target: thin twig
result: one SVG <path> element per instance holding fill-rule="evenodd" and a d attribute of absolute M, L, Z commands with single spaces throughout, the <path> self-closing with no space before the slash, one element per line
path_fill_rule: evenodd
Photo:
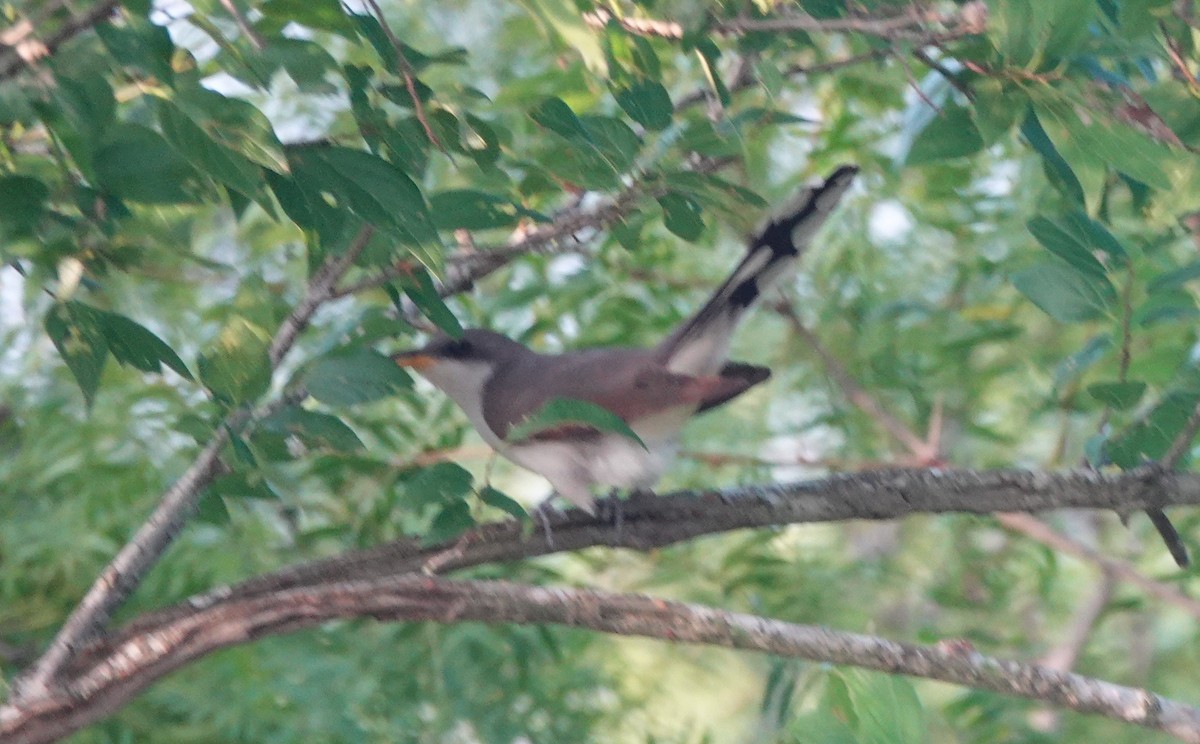
<path fill-rule="evenodd" d="M 260 33 L 252 26 L 233 0 L 220 0 L 221 5 L 228 11 L 243 34 L 250 42 L 255 49 L 260 51 L 266 48 L 266 43 Z"/>
<path fill-rule="evenodd" d="M 875 400 L 824 345 L 820 338 L 806 326 L 790 302 L 783 300 L 772 307 L 788 321 L 796 335 L 819 356 L 826 371 L 849 401 L 865 413 L 911 453 L 918 461 L 928 463 L 939 459 L 939 452 Z"/>
<path fill-rule="evenodd" d="M 406 89 L 412 100 L 414 115 L 422 126 L 429 141 L 440 150 L 446 152 L 445 148 L 431 126 L 427 117 L 416 86 L 416 72 L 404 53 L 402 44 L 389 25 L 380 6 L 376 0 L 367 0 L 383 31 L 393 48 L 396 55 L 396 61 L 405 83 Z"/>
<path fill-rule="evenodd" d="M 1152 579 L 1127 562 L 1111 558 L 1054 530 L 1042 521 L 1028 514 L 1020 513 L 1001 513 L 996 515 L 997 521 L 1008 529 L 1026 536 L 1058 552 L 1070 555 L 1097 566 L 1103 571 L 1139 588 L 1148 595 L 1185 612 L 1200 622 L 1200 601 L 1186 595 L 1171 585 Z"/>

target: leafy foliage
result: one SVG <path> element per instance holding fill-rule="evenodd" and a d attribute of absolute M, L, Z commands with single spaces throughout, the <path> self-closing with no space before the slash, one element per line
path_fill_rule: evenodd
<path fill-rule="evenodd" d="M 420 343 L 412 322 L 457 336 L 464 325 L 494 327 L 541 349 L 654 342 L 697 306 L 740 256 L 739 236 L 806 179 L 847 161 L 863 166 L 859 187 L 784 293 L 827 348 L 886 410 L 917 432 L 941 426 L 942 458 L 958 466 L 1133 467 L 1167 453 L 1200 399 L 1196 366 L 1200 172 L 1194 7 L 1164 0 L 993 0 L 975 26 L 982 4 L 937 3 L 946 19 L 873 35 L 851 23 L 863 13 L 898 27 L 907 3 L 804 2 L 807 17 L 852 30 L 726 30 L 793 11 L 776 3 L 571 3 L 560 0 L 384 4 L 386 23 L 331 0 L 152 6 L 137 2 L 70 34 L 32 69 L 0 73 L 0 591 L 0 666 L 10 681 L 21 664 L 7 649 L 39 648 L 228 412 L 291 397 L 231 436 L 200 516 L 136 596 L 132 613 L 289 563 L 408 535 L 430 543 L 491 519 L 519 516 L 545 489 L 505 463 L 485 464 L 461 414 L 385 356 Z M 76 740 L 419 741 L 1044 741 L 1039 719 L 1008 699 L 874 675 L 542 628 L 389 626 L 349 622 L 228 651 L 175 675 Z M 1074 609 L 1095 594 L 1095 573 L 980 518 L 953 516 L 890 525 L 825 525 L 723 537 L 643 555 L 598 552 L 478 570 L 477 575 L 656 592 L 789 619 L 925 642 L 962 637 L 988 653 L 1034 659 L 1071 635 Z M 818 355 L 763 306 L 736 338 L 734 356 L 773 366 L 773 383 L 692 424 L 666 488 L 793 478 L 899 460 L 910 454 L 828 380 Z M 1079 669 L 1188 698 L 1194 688 L 1197 624 L 1120 586 L 1083 648 Z M 327 257 L 344 256 L 368 224 L 376 231 L 342 286 L 371 285 L 321 309 L 281 365 L 269 356 L 276 331 Z M 435 289 L 477 259 L 553 222 L 566 205 L 589 209 L 609 199 L 622 210 L 603 230 L 581 223 L 447 301 Z M 1060 517 L 1061 529 L 1192 591 L 1193 573 L 1174 574 L 1144 522 Z M 1065 715 L 1053 740 L 1148 741 L 1146 735 L 1104 721 Z M 68 7 L 16 4 L 9 19 L 30 19 L 42 38 L 74 26 Z M 530 424 L 621 427 L 572 405 Z M 1197 517 L 1182 514 L 1185 539 L 1196 533 Z"/>

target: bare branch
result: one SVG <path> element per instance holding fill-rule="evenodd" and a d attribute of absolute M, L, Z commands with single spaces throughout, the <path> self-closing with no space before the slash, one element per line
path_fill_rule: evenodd
<path fill-rule="evenodd" d="M 602 523 L 577 510 L 550 513 L 547 517 L 554 539 L 551 545 L 542 532 L 527 535 L 522 523 L 508 521 L 480 526 L 448 543 L 426 547 L 414 540 L 403 540 L 287 568 L 234 585 L 219 587 L 177 605 L 143 615 L 125 627 L 129 633 L 143 633 L 200 609 L 280 591 L 341 581 L 370 579 L 418 571 L 444 573 L 484 564 L 504 562 L 597 546 L 620 547 L 645 551 L 703 536 L 748 528 L 853 519 L 888 520 L 919 513 L 960 512 L 986 514 L 996 511 L 1040 511 L 1074 507 L 1125 510 L 1145 508 L 1149 505 L 1200 503 L 1200 474 L 1176 474 L 1152 467 L 1111 475 L 1089 470 L 1062 472 L 893 470 L 867 471 L 802 482 L 632 498 L 623 502 L 621 525 Z M 1110 566 L 1113 574 L 1145 588 L 1148 594 L 1194 613 L 1200 613 L 1200 603 L 1140 574 L 1126 564 L 1097 557 L 1080 556 Z M 107 640 L 87 650 L 87 656 L 105 653 Z M 1022 515 L 1002 515 L 1004 520 Z"/>
<path fill-rule="evenodd" d="M 915 4 L 897 14 L 885 16 L 854 16 L 835 18 L 817 18 L 800 11 L 788 12 L 765 18 L 739 18 L 715 21 L 706 30 L 718 35 L 740 35 L 750 32 L 778 32 L 857 33 L 892 40 L 916 40 L 925 43 L 948 40 L 986 31 L 987 7 L 983 2 L 969 2 L 951 13 L 936 13 Z M 685 36 L 686 29 L 678 22 L 632 17 L 615 18 L 609 10 L 601 8 L 584 14 L 584 21 L 594 28 L 602 28 L 614 19 L 626 32 L 636 35 L 678 40 Z M 931 27 L 941 27 L 943 32 L 931 32 Z"/>
<path fill-rule="evenodd" d="M 39 54 L 35 56 L 21 55 L 18 50 L 21 44 L 16 44 L 11 50 L 4 50 L 4 54 L 0 54 L 0 80 L 8 79 L 24 69 L 28 68 L 38 59 L 52 54 L 63 44 L 83 32 L 90 29 L 113 14 L 119 5 L 118 0 L 100 0 L 77 16 L 73 15 L 66 21 L 38 47 Z M 29 35 L 36 29 L 30 27 Z M 29 42 L 25 38 L 22 43 Z"/>
<path fill-rule="evenodd" d="M 242 409 L 229 414 L 191 465 L 165 493 L 150 516 L 103 570 L 61 628 L 45 653 L 15 687 L 15 697 L 21 699 L 47 695 L 56 676 L 69 661 L 78 647 L 107 623 L 111 612 L 129 596 L 170 545 L 194 510 L 204 489 L 218 473 L 220 453 L 229 440 L 231 431 L 238 429 L 253 417 L 251 413 Z M 329 259 L 311 278 L 304 297 L 281 325 L 272 341 L 269 353 L 272 368 L 276 367 L 319 306 L 329 300 L 337 282 L 366 246 L 373 229 L 365 226 L 346 251 Z"/>
<path fill-rule="evenodd" d="M 460 581 L 409 575 L 357 581 L 340 581 L 319 587 L 290 590 L 197 611 L 153 632 L 125 639 L 98 663 L 83 671 L 63 694 L 24 711 L 0 711 L 0 737 L 10 744 L 32 744 L 49 741 L 97 720 L 164 675 L 215 650 L 344 618 L 372 618 L 383 621 L 412 621 L 553 624 L 625 635 L 720 646 L 940 680 L 1058 705 L 1081 712 L 1097 714 L 1168 733 L 1190 742 L 1200 742 L 1200 710 L 1149 692 L 1057 670 L 985 656 L 961 644 L 921 646 L 642 596 L 576 589 L 535 587 L 488 581 Z"/>
<path fill-rule="evenodd" d="M 1108 557 L 1055 531 L 1043 522 L 1028 514 L 1002 513 L 996 515 L 996 519 L 1007 528 L 1020 533 L 1045 545 L 1058 552 L 1070 555 L 1096 565 L 1107 573 L 1137 587 L 1148 595 L 1182 610 L 1200 621 L 1200 601 L 1185 594 L 1171 585 L 1152 579 L 1128 563 Z"/>

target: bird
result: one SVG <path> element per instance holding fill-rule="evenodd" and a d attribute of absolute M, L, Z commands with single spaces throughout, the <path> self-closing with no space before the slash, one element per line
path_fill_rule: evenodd
<path fill-rule="evenodd" d="M 679 435 L 689 419 L 732 400 L 770 377 L 769 368 L 727 360 L 732 335 L 749 308 L 792 268 L 845 194 L 859 170 L 855 165 L 842 165 L 820 182 L 801 191 L 748 237 L 746 254 L 705 305 L 652 348 L 599 347 L 554 354 L 539 353 L 499 333 L 479 328 L 466 329 L 457 337 L 441 334 L 422 347 L 393 354 L 392 361 L 417 373 L 448 396 L 463 410 L 472 426 L 499 455 L 547 479 L 557 495 L 595 516 L 594 488 L 603 487 L 644 491 L 656 484 L 677 452 Z M 555 399 L 581 400 L 619 416 L 636 435 L 573 422 L 551 425 L 519 439 L 508 435 Z"/>

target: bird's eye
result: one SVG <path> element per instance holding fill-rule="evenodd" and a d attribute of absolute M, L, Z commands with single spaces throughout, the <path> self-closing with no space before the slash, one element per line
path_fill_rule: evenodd
<path fill-rule="evenodd" d="M 460 339 L 449 342 L 445 348 L 445 354 L 450 357 L 459 358 L 463 358 L 469 356 L 471 352 L 471 346 L 469 342 L 464 339 Z"/>

